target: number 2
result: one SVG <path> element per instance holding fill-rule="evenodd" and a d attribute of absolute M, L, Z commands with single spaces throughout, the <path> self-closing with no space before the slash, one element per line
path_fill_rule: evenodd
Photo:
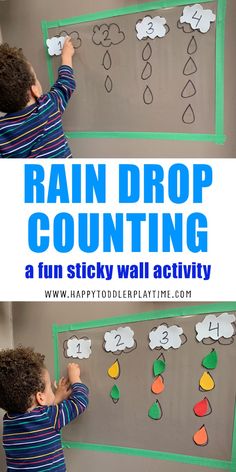
<path fill-rule="evenodd" d="M 124 345 L 124 342 L 120 342 L 121 340 L 121 336 L 117 334 L 115 337 L 116 338 L 114 339 L 119 338 L 117 343 L 116 346 L 117 347 Z"/>

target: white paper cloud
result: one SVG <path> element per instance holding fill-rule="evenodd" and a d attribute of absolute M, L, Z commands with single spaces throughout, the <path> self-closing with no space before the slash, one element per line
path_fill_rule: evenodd
<path fill-rule="evenodd" d="M 211 24 L 211 22 L 215 22 L 216 16 L 210 9 L 204 9 L 201 4 L 196 4 L 192 6 L 186 6 L 183 10 L 183 14 L 180 18 L 180 23 L 185 23 L 190 24 L 192 29 L 194 30 L 198 29 L 199 30 L 203 33 L 205 33 L 209 31 Z"/>
<path fill-rule="evenodd" d="M 152 19 L 149 15 L 141 20 L 139 20 L 136 24 L 137 38 L 140 40 L 147 38 L 153 39 L 157 37 L 161 38 L 165 36 L 168 31 L 166 27 L 165 28 L 166 23 L 166 19 L 163 17 L 157 16 L 153 18 Z"/>
<path fill-rule="evenodd" d="M 87 359 L 90 357 L 91 353 L 91 340 L 86 338 L 77 338 L 76 336 L 72 336 L 71 338 L 64 342 L 64 351 L 65 357 L 69 358 L 80 359 Z"/>
<path fill-rule="evenodd" d="M 163 324 L 158 327 L 150 331 L 149 336 L 150 341 L 149 344 L 150 349 L 161 348 L 167 350 L 172 347 L 176 349 L 180 347 L 182 343 L 181 336 L 183 334 L 183 330 L 182 328 L 175 325 L 168 327 L 167 325 Z"/>
<path fill-rule="evenodd" d="M 62 37 L 53 37 L 49 39 L 47 39 L 46 43 L 48 48 L 48 52 L 50 56 L 56 55 L 57 56 L 61 55 L 62 50 L 64 45 L 65 39 L 66 39 L 65 36 L 60 36 Z"/>
<path fill-rule="evenodd" d="M 126 349 L 130 349 L 134 347 L 135 347 L 136 343 L 134 339 L 134 332 L 128 327 L 120 327 L 116 330 L 113 330 L 104 334 L 104 341 L 105 339 L 104 348 L 107 352 L 112 352 L 123 351 Z"/>
<path fill-rule="evenodd" d="M 234 326 L 232 326 L 232 323 L 235 322 L 235 315 L 227 313 L 223 313 L 219 316 L 213 315 L 207 315 L 202 322 L 196 323 L 196 328 L 197 334 L 196 338 L 200 343 L 204 339 L 210 338 L 214 340 L 218 340 L 222 337 L 227 338 L 231 338 L 234 334 Z"/>

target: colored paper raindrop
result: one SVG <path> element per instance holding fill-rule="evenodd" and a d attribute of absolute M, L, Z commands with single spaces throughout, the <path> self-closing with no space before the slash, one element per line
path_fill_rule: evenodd
<path fill-rule="evenodd" d="M 164 389 L 165 388 L 164 383 L 163 377 L 160 374 L 153 382 L 151 388 L 151 389 L 154 394 L 160 394 Z"/>
<path fill-rule="evenodd" d="M 117 385 L 114 385 L 111 390 L 110 394 L 110 398 L 111 397 L 113 402 L 116 403 L 119 401 L 120 397 L 120 391 Z"/>
<path fill-rule="evenodd" d="M 181 97 L 184 98 L 188 98 L 194 96 L 196 94 L 196 90 L 195 86 L 191 80 L 188 80 L 188 81 L 184 87 L 181 93 Z"/>
<path fill-rule="evenodd" d="M 113 85 L 112 81 L 109 75 L 108 74 L 105 81 L 105 85 L 104 83 L 106 91 L 109 93 L 112 91 Z"/>
<path fill-rule="evenodd" d="M 200 379 L 199 384 L 200 390 L 205 391 L 211 391 L 213 388 L 214 390 L 215 384 L 214 380 L 212 377 L 209 372 L 204 372 Z"/>
<path fill-rule="evenodd" d="M 192 36 L 192 37 L 188 45 L 188 46 L 187 50 L 188 54 L 192 55 L 193 54 L 197 51 L 197 44 L 196 40 L 194 36 Z"/>
<path fill-rule="evenodd" d="M 112 64 L 111 59 L 111 57 L 108 50 L 107 50 L 103 57 L 103 59 L 102 64 L 105 69 L 108 70 L 110 69 Z"/>
<path fill-rule="evenodd" d="M 120 365 L 118 359 L 110 366 L 110 367 L 107 371 L 109 377 L 113 379 L 118 379 L 120 375 Z"/>
<path fill-rule="evenodd" d="M 148 62 L 146 62 L 145 66 L 142 72 L 141 77 L 144 80 L 146 80 L 151 77 L 152 73 L 152 67 L 150 63 Z"/>
<path fill-rule="evenodd" d="M 205 425 L 204 425 L 194 434 L 193 439 L 194 443 L 199 446 L 206 446 L 208 443 L 208 436 L 207 431 L 205 427 Z"/>
<path fill-rule="evenodd" d="M 201 417 L 207 416 L 207 415 L 211 414 L 212 410 L 209 400 L 205 397 L 204 399 L 197 403 L 195 405 L 193 409 L 194 412 L 196 416 Z"/>
<path fill-rule="evenodd" d="M 202 366 L 206 368 L 207 369 L 214 369 L 217 367 L 218 361 L 218 356 L 216 351 L 214 350 L 216 349 L 212 349 L 212 350 L 208 355 L 203 358 L 202 362 Z"/>
<path fill-rule="evenodd" d="M 196 73 L 197 69 L 197 67 L 193 59 L 191 58 L 193 57 L 190 57 L 185 65 L 183 70 L 183 74 L 187 76 Z"/>
<path fill-rule="evenodd" d="M 182 116 L 182 121 L 186 124 L 191 124 L 195 122 L 195 115 L 192 107 L 190 103 L 184 112 Z"/>
<path fill-rule="evenodd" d="M 150 45 L 148 42 L 145 47 L 143 49 L 142 54 L 142 58 L 144 61 L 148 61 L 150 58 L 152 54 L 152 50 Z"/>
<path fill-rule="evenodd" d="M 157 420 L 161 419 L 162 415 L 162 411 L 160 405 L 158 401 L 157 401 L 153 403 L 148 412 L 148 416 L 152 419 Z"/>
<path fill-rule="evenodd" d="M 161 359 L 160 357 L 154 361 L 153 366 L 153 373 L 155 377 L 163 373 L 164 372 L 166 367 L 165 360 L 164 361 L 162 357 Z"/>

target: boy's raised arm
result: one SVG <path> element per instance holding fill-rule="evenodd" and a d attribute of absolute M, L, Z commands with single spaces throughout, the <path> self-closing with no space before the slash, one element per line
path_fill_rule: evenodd
<path fill-rule="evenodd" d="M 74 78 L 73 71 L 72 59 L 74 54 L 74 48 L 71 41 L 71 38 L 66 38 L 62 52 L 62 64 L 58 71 L 58 78 L 54 85 L 51 88 L 48 94 L 58 105 L 61 113 L 63 113 L 70 98 L 72 94 L 76 87 L 76 83 Z"/>
<path fill-rule="evenodd" d="M 57 405 L 50 406 L 48 409 L 48 414 L 50 419 L 50 423 L 54 426 L 54 428 L 58 431 L 73 420 L 83 412 L 87 408 L 88 404 L 88 397 L 89 391 L 86 385 L 81 382 L 80 375 L 80 369 L 78 364 L 72 363 L 68 365 L 68 377 L 71 384 L 72 392 L 67 400 L 63 401 Z"/>

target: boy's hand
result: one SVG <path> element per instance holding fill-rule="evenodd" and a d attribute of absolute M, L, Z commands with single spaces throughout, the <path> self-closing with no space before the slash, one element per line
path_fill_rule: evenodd
<path fill-rule="evenodd" d="M 78 364 L 74 363 L 69 363 L 67 367 L 68 371 L 68 377 L 71 384 L 77 383 L 81 383 L 80 374 L 80 368 Z"/>
<path fill-rule="evenodd" d="M 62 65 L 67 65 L 71 67 L 72 67 L 72 58 L 74 54 L 75 51 L 70 37 L 66 37 L 62 51 Z"/>
<path fill-rule="evenodd" d="M 58 383 L 58 385 L 54 384 L 56 388 L 55 395 L 55 401 L 54 399 L 55 404 L 57 404 L 69 398 L 69 397 L 72 392 L 72 388 L 71 390 L 69 379 L 67 378 L 61 377 Z"/>

